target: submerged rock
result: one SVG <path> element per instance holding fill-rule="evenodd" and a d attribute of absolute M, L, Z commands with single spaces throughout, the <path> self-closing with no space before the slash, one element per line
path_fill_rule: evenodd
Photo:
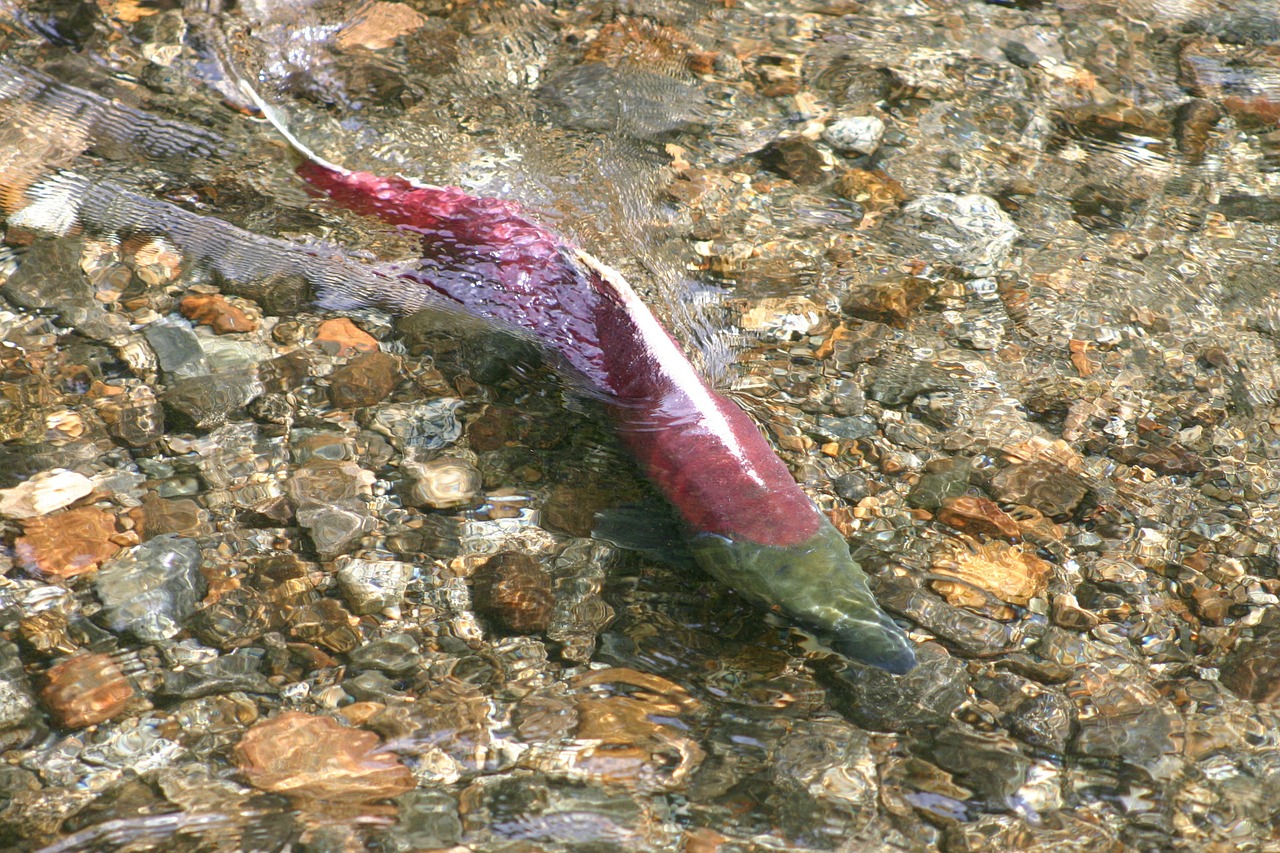
<path fill-rule="evenodd" d="M 104 606 L 108 623 L 114 631 L 129 631 L 146 642 L 159 642 L 173 637 L 182 629 L 184 620 L 193 612 L 206 593 L 206 582 L 200 571 L 201 553 L 195 541 L 173 535 L 163 535 L 149 540 L 116 557 L 104 566 L 95 579 L 95 589 Z"/>
<path fill-rule="evenodd" d="M 289 711 L 253 726 L 240 740 L 235 749 L 236 763 L 249 782 L 258 789 L 302 799 L 341 803 L 366 803 L 395 797 L 413 789 L 416 785 L 413 775 L 392 753 L 379 751 L 379 738 L 373 733 L 343 726 L 329 718 Z"/>

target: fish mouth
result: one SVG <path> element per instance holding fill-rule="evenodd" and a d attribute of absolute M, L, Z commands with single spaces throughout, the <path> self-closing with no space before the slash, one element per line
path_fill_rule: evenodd
<path fill-rule="evenodd" d="M 695 557 L 702 568 L 749 600 L 766 609 L 777 609 L 839 654 L 901 676 L 916 665 L 915 652 L 904 630 L 878 606 L 867 584 L 867 576 L 850 554 L 846 540 L 825 519 L 816 535 L 795 546 L 769 545 L 707 533 L 696 534 L 690 542 Z"/>
<path fill-rule="evenodd" d="M 903 675 L 911 671 L 916 665 L 917 661 L 914 649 L 902 629 L 885 614 L 881 614 L 882 620 L 877 622 L 844 627 L 836 634 L 825 639 L 832 650 L 845 657 L 874 666 L 896 675 Z"/>

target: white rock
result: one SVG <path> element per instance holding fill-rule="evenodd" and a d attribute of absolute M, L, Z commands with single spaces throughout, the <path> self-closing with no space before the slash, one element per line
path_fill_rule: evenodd
<path fill-rule="evenodd" d="M 0 515 L 21 519 L 42 516 L 67 506 L 91 493 L 94 488 L 92 481 L 83 475 L 66 469 L 53 469 L 36 474 L 14 488 L 0 490 Z"/>
<path fill-rule="evenodd" d="M 842 153 L 873 154 L 879 147 L 885 131 L 885 123 L 875 116 L 855 116 L 835 120 L 828 124 L 822 134 L 825 141 Z"/>

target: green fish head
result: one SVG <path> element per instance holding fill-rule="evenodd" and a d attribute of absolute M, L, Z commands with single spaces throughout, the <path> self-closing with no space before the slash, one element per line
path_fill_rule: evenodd
<path fill-rule="evenodd" d="M 817 534 L 800 544 L 786 547 L 767 545 L 705 533 L 694 536 L 690 544 L 700 566 L 752 602 L 767 609 L 775 608 L 843 655 L 881 668 L 895 674 L 904 674 L 916 665 L 914 650 L 904 631 L 878 606 L 867 585 L 867 577 L 851 555 L 846 541 L 832 525 L 824 524 Z"/>

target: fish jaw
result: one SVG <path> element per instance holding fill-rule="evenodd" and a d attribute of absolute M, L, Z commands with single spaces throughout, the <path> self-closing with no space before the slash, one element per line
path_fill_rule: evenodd
<path fill-rule="evenodd" d="M 752 602 L 765 608 L 775 607 L 843 655 L 897 674 L 905 674 L 916 665 L 915 653 L 904 631 L 877 605 L 867 585 L 867 577 L 849 551 L 846 541 L 828 522 L 817 533 L 799 545 L 773 546 L 706 533 L 693 536 L 691 543 L 696 559 L 705 570 Z"/>

